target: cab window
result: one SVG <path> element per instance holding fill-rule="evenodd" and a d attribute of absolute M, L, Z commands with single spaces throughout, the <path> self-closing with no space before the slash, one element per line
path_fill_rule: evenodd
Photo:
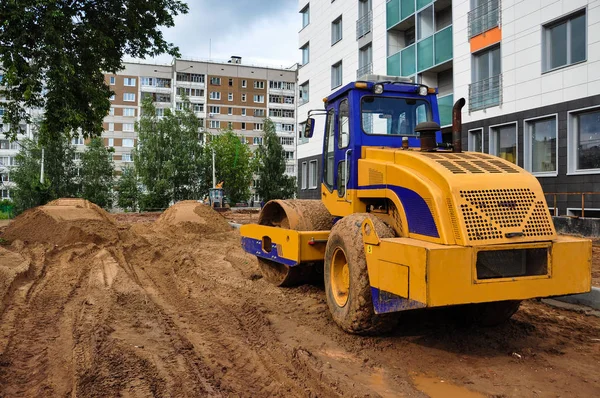
<path fill-rule="evenodd" d="M 324 153 L 325 157 L 324 168 L 324 181 L 325 185 L 331 189 L 333 188 L 334 176 L 335 169 L 334 168 L 334 153 L 335 143 L 334 145 L 335 130 L 334 126 L 335 122 L 335 117 L 334 110 L 330 109 L 327 114 L 326 124 L 326 128 L 324 144 Z"/>
<path fill-rule="evenodd" d="M 362 127 L 365 133 L 375 135 L 419 136 L 414 130 L 416 125 L 421 122 L 432 120 L 430 103 L 423 99 L 364 96 L 361 101 L 361 109 Z"/>
<path fill-rule="evenodd" d="M 349 143 L 349 117 L 348 100 L 346 99 L 341 101 L 339 107 L 339 125 L 338 148 L 342 149 L 347 147 Z"/>

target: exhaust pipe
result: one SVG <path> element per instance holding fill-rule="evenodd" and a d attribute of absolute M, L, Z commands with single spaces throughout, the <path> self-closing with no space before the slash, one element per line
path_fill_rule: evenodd
<path fill-rule="evenodd" d="M 464 98 L 460 98 L 460 99 L 456 101 L 453 107 L 452 116 L 452 134 L 453 148 L 453 152 L 459 153 L 462 152 L 462 141 L 461 137 L 462 133 L 462 118 L 461 111 L 464 106 L 466 102 Z"/>

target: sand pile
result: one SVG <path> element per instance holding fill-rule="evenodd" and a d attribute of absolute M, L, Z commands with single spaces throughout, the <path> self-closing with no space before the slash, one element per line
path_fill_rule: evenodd
<path fill-rule="evenodd" d="M 160 230 L 165 230 L 174 233 L 181 232 L 189 234 L 210 234 L 230 231 L 231 227 L 225 219 L 217 212 L 208 206 L 193 200 L 179 202 L 169 208 L 156 220 L 155 225 Z"/>
<path fill-rule="evenodd" d="M 118 234 L 116 225 L 108 213 L 96 205 L 83 199 L 58 199 L 47 204 L 47 205 L 34 208 L 28 210 L 13 220 L 6 229 L 2 237 L 8 241 L 18 240 L 29 242 L 38 242 L 59 245 L 67 245 L 82 242 L 102 244 L 118 241 Z"/>

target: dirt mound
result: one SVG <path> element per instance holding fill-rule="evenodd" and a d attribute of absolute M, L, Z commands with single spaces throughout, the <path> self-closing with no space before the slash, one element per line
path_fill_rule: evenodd
<path fill-rule="evenodd" d="M 85 242 L 100 244 L 118 241 L 118 232 L 114 222 L 107 212 L 91 202 L 81 199 L 58 199 L 46 205 L 30 209 L 13 220 L 5 230 L 3 238 L 9 240 L 19 240 L 27 242 L 36 242 L 63 245 Z"/>
<path fill-rule="evenodd" d="M 230 231 L 231 227 L 224 217 L 208 206 L 193 200 L 179 202 L 169 208 L 156 220 L 155 224 L 159 229 L 168 230 L 172 232 L 181 232 L 189 234 L 210 234 Z"/>

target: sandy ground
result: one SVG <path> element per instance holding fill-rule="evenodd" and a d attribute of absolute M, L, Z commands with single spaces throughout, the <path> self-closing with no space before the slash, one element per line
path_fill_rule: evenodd
<path fill-rule="evenodd" d="M 330 320 L 322 286 L 307 286 L 285 289 L 270 286 L 259 276 L 255 259 L 241 251 L 238 232 L 229 228 L 225 220 L 187 203 L 160 216 L 105 218 L 93 208 L 71 203 L 60 209 L 43 209 L 15 221 L 4 232 L 0 255 L 0 397 L 115 397 L 429 397 L 581 397 L 600 396 L 600 318 L 553 308 L 535 301 L 525 302 L 510 322 L 497 328 L 462 328 L 448 321 L 441 311 L 407 314 L 393 334 L 376 337 L 362 337 L 345 334 Z M 97 222 L 93 229 L 85 228 L 90 219 Z M 33 229 L 53 232 L 33 234 Z"/>

